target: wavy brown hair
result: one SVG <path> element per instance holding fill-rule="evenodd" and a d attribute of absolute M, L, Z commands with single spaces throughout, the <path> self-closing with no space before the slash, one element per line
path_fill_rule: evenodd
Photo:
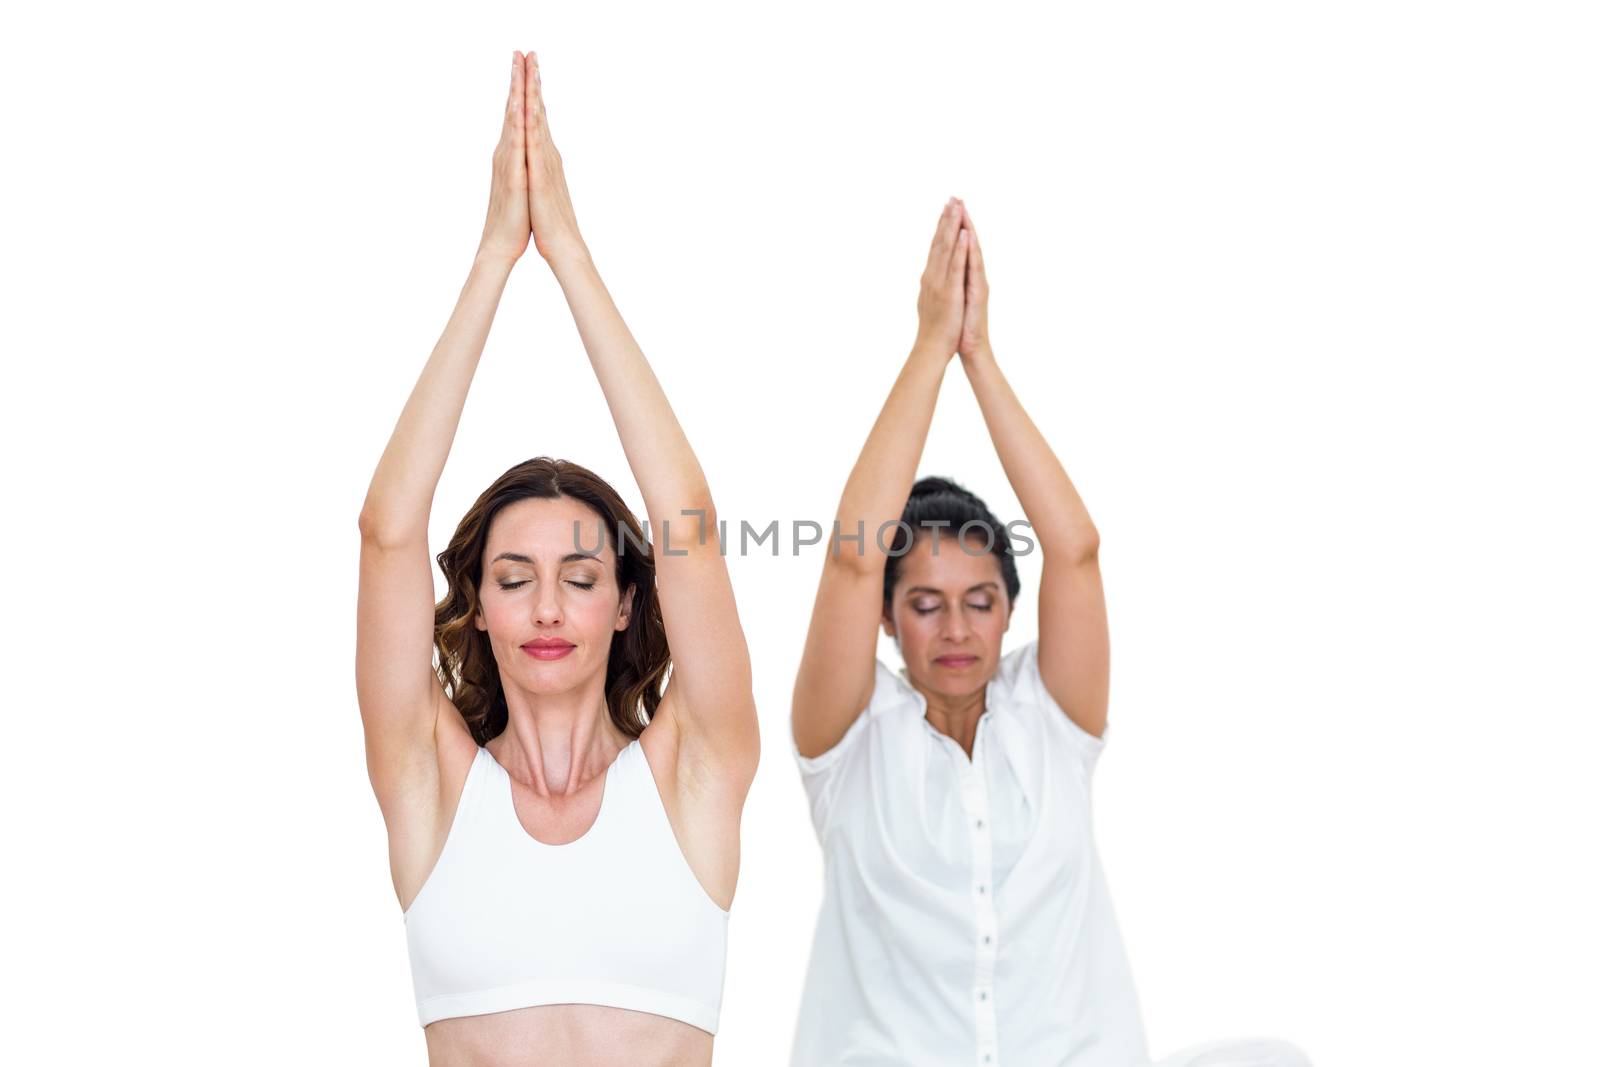
<path fill-rule="evenodd" d="M 635 588 L 628 627 L 613 634 L 606 668 L 605 693 L 611 721 L 628 736 L 638 738 L 660 704 L 662 683 L 670 664 L 670 653 L 657 595 L 653 550 L 636 518 L 611 485 L 588 469 L 560 458 L 536 457 L 510 468 L 485 490 L 462 519 L 446 548 L 435 557 L 448 584 L 447 596 L 435 606 L 434 638 L 441 684 L 481 746 L 507 728 L 508 709 L 488 634 L 472 624 L 479 607 L 483 559 L 492 522 L 500 510 L 522 499 L 572 497 L 597 512 L 605 538 L 615 539 L 615 579 L 623 597 L 630 587 Z"/>

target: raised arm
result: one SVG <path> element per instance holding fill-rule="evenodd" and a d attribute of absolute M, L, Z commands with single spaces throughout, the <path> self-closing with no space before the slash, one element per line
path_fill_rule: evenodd
<path fill-rule="evenodd" d="M 549 135 L 536 58 L 530 58 L 527 139 L 532 224 L 535 242 L 562 287 L 644 501 L 656 552 L 658 593 L 674 666 L 655 721 L 671 722 L 678 732 L 679 766 L 714 766 L 718 775 L 748 782 L 757 765 L 759 739 L 749 656 L 718 534 L 715 508 L 704 473 L 658 381 L 604 285 L 578 229 L 559 155 Z"/>
<path fill-rule="evenodd" d="M 522 58 L 516 53 L 500 139 L 494 155 L 489 208 L 479 248 L 452 315 L 413 388 L 374 473 L 360 515 L 361 551 L 357 615 L 356 684 L 365 737 L 369 776 L 392 832 L 397 811 L 412 812 L 424 819 L 436 800 L 438 779 L 436 727 L 447 701 L 433 668 L 434 591 L 427 535 L 431 501 L 455 435 L 472 379 L 509 274 L 529 241 L 522 116 L 524 95 Z M 453 726 L 466 731 L 457 714 Z"/>
<path fill-rule="evenodd" d="M 1046 689 L 1077 725 L 1095 737 L 1103 734 L 1107 719 L 1109 676 L 1109 642 L 1105 603 L 1098 561 L 1099 535 L 1085 507 L 1063 467 L 1002 374 L 989 342 L 987 327 L 988 285 L 977 235 L 963 205 L 964 223 L 973 235 L 968 253 L 966 296 L 960 355 L 1000 460 L 1044 554 L 1039 604 L 1039 666 Z"/>
<path fill-rule="evenodd" d="M 810 759 L 836 745 L 870 701 L 874 679 L 876 634 L 883 612 L 883 578 L 892 529 L 879 536 L 885 525 L 900 518 L 911 490 L 944 373 L 959 339 L 967 234 L 961 229 L 958 204 L 952 198 L 941 216 L 921 281 L 918 336 L 852 470 L 840 500 L 835 533 L 831 535 L 793 695 L 791 726 L 798 753 Z"/>

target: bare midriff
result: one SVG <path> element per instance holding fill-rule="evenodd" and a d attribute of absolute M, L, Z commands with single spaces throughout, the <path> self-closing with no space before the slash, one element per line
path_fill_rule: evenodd
<path fill-rule="evenodd" d="M 424 1029 L 430 1067 L 530 1067 L 559 1063 L 568 1067 L 710 1067 L 713 1035 L 683 1021 L 645 1012 L 600 1005 L 562 1004 L 527 1007 L 503 1012 L 436 1020 Z"/>

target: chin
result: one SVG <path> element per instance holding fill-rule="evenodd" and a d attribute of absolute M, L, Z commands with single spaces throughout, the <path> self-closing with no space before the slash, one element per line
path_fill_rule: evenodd
<path fill-rule="evenodd" d="M 523 659 L 521 675 L 529 683 L 527 687 L 532 691 L 542 693 L 557 693 L 573 688 L 584 675 L 581 663 L 573 662 L 572 655 L 556 661 L 540 661 L 527 656 L 518 648 L 515 653 Z"/>

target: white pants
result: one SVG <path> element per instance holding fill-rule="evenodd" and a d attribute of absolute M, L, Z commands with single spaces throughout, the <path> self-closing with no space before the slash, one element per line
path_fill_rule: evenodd
<path fill-rule="evenodd" d="M 1150 1067 L 1311 1067 L 1311 1061 L 1303 1051 L 1289 1042 L 1273 1039 L 1231 1039 L 1191 1045 L 1171 1055 L 1154 1062 Z"/>

